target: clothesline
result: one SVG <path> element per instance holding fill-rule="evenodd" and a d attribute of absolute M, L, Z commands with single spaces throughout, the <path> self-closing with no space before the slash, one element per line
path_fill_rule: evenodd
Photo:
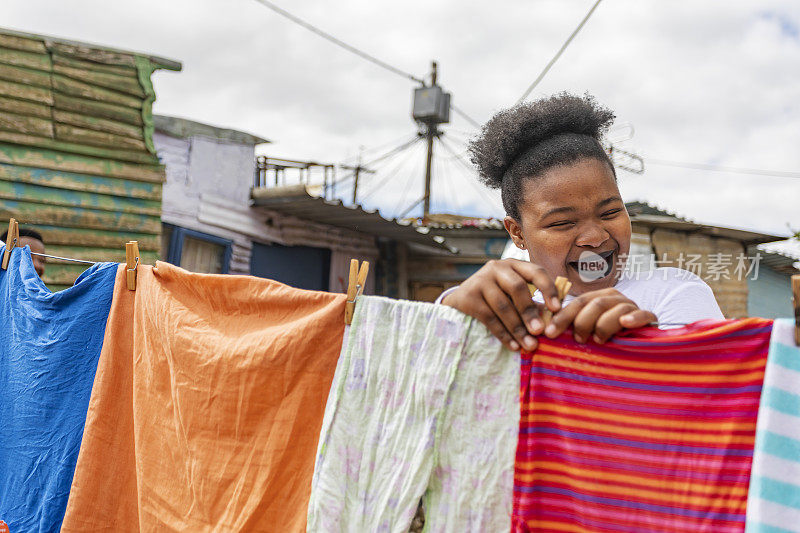
<path fill-rule="evenodd" d="M 79 259 L 51 255 L 34 252 L 30 252 L 32 255 L 49 258 L 54 259 L 62 260 L 91 265 L 99 264 L 96 262 Z"/>
<path fill-rule="evenodd" d="M 33 252 L 29 252 L 33 255 L 55 259 L 62 260 L 70 261 L 83 264 L 94 265 L 98 264 L 98 262 L 95 262 L 78 259 L 50 255 Z M 666 326 L 671 327 L 686 326 L 690 323 L 680 322 L 653 322 L 648 325 L 654 327 Z M 348 300 L 348 303 L 354 303 L 356 302 Z"/>
<path fill-rule="evenodd" d="M 365 261 L 361 262 L 355 259 L 351 259 L 344 321 L 347 326 L 351 323 L 357 297 L 362 294 L 369 271 L 369 262 Z M 128 290 L 136 290 L 138 268 L 140 264 L 140 257 L 138 245 L 138 241 L 130 241 L 125 244 L 126 258 L 126 280 Z M 1 268 L 5 270 L 10 261 L 12 249 L 18 247 L 20 240 L 19 225 L 15 218 L 10 218 L 5 250 L 2 256 Z M 29 251 L 33 255 L 95 266 L 102 263 L 79 259 L 45 254 Z"/>
<path fill-rule="evenodd" d="M 91 265 L 95 265 L 99 263 L 85 260 L 64 257 L 38 253 L 34 252 L 29 252 L 33 255 L 54 259 L 62 260 Z M 660 327 L 664 326 L 671 327 L 680 327 L 689 325 L 691 323 L 683 322 L 651 322 L 648 326 L 655 327 Z M 350 303 L 354 303 L 349 300 L 347 301 Z"/>

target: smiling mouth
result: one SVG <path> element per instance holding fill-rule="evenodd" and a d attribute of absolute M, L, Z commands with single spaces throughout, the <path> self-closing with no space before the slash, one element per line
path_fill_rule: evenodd
<path fill-rule="evenodd" d="M 592 257 L 585 257 L 583 254 L 579 260 L 566 263 L 579 274 L 582 280 L 588 282 L 597 281 L 606 277 L 612 273 L 614 265 L 614 250 L 609 251 L 596 254 L 592 253 L 588 255 Z"/>

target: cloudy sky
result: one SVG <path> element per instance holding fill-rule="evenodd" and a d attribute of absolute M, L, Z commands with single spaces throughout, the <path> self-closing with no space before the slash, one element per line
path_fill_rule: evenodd
<path fill-rule="evenodd" d="M 644 200 L 700 222 L 786 234 L 787 223 L 800 228 L 800 178 L 696 170 L 664 165 L 664 161 L 800 173 L 800 3 L 794 0 L 695 1 L 603 0 L 590 20 L 530 97 L 535 98 L 561 91 L 589 92 L 617 113 L 619 146 L 642 155 L 647 169 L 643 176 L 620 171 L 621 189 L 626 200 Z M 417 129 L 410 117 L 412 82 L 354 56 L 281 17 L 254 0 L 140 0 L 134 3 L 111 0 L 4 0 L 1 26 L 144 52 L 182 61 L 183 72 L 162 71 L 153 76 L 158 97 L 155 111 L 246 131 L 274 140 L 259 151 L 272 156 L 337 163 L 354 158 L 362 146 L 366 162 L 411 138 Z M 496 111 L 514 104 L 589 10 L 595 0 L 517 0 L 504 2 L 339 0 L 274 1 L 281 7 L 397 67 L 422 78 L 435 58 L 440 64 L 440 81 L 459 108 L 482 124 Z M 476 132 L 469 122 L 455 114 L 436 157 L 433 210 L 488 216 L 503 215 L 498 196 L 479 185 L 464 162 L 465 141 Z M 419 144 L 375 165 L 376 173 L 365 178 L 360 198 L 388 215 L 398 215 L 422 196 L 424 148 Z"/>

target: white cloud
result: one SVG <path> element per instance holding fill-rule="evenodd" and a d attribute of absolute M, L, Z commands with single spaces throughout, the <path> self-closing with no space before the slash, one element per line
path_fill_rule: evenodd
<path fill-rule="evenodd" d="M 136 3 L 95 0 L 5 0 L 3 26 L 152 53 L 184 62 L 183 73 L 156 73 L 157 111 L 248 131 L 276 141 L 263 149 L 275 156 L 337 162 L 356 153 L 359 145 L 374 146 L 416 131 L 409 115 L 413 84 L 337 48 L 251 0 L 142 0 Z M 800 171 L 800 33 L 800 5 L 794 0 L 742 0 L 731 2 L 605 0 L 532 96 L 566 90 L 591 93 L 617 112 L 618 121 L 633 123 L 637 134 L 625 146 L 653 158 L 741 167 Z M 589 9 L 593 0 L 517 0 L 500 3 L 411 0 L 391 3 L 360 0 L 290 2 L 276 0 L 285 8 L 350 43 L 420 77 L 427 72 L 430 59 L 440 60 L 440 79 L 459 107 L 481 122 L 516 101 Z M 788 221 L 799 227 L 800 179 L 737 175 L 648 165 L 643 177 L 621 173 L 621 187 L 627 199 L 644 199 L 699 221 L 782 233 Z M 434 186 L 434 209 L 501 216 L 498 194 L 486 191 L 442 148 Z M 388 184 L 366 201 L 393 214 L 422 195 L 422 149 L 401 155 L 364 180 L 364 190 L 386 178 Z M 445 138 L 456 149 L 473 128 L 456 114 Z"/>

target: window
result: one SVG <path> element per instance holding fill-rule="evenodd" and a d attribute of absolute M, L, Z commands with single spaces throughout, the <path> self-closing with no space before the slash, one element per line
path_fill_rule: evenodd
<path fill-rule="evenodd" d="M 228 273 L 233 241 L 215 236 L 176 226 L 164 224 L 163 234 L 168 242 L 168 248 L 166 256 L 166 261 L 190 271 L 200 273 Z"/>
<path fill-rule="evenodd" d="M 300 289 L 328 291 L 329 285 L 331 250 L 327 249 L 303 246 L 285 246 L 278 244 L 267 245 L 254 242 L 251 257 L 251 275 L 268 278 Z"/>

